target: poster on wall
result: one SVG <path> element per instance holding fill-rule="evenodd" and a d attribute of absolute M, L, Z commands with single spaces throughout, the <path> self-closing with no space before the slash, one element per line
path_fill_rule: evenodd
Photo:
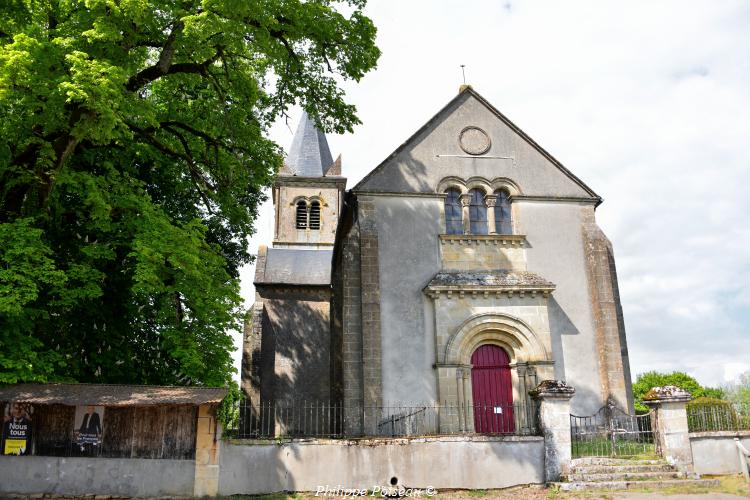
<path fill-rule="evenodd" d="M 97 406 L 88 405 L 86 406 L 77 406 L 75 417 L 74 440 L 75 444 L 79 446 L 82 452 L 91 452 L 101 445 L 103 422 L 104 406 Z"/>
<path fill-rule="evenodd" d="M 5 414 L 3 415 L 2 444 L 2 451 L 3 455 L 29 455 L 31 451 L 32 417 L 33 408 L 30 404 L 14 401 L 5 406 Z"/>

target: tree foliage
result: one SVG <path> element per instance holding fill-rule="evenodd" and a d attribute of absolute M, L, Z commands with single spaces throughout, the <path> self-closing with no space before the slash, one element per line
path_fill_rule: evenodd
<path fill-rule="evenodd" d="M 0 382 L 64 380 L 134 383 L 183 383 L 224 384 L 231 376 L 231 329 L 241 327 L 242 313 L 237 270 L 251 259 L 246 246 L 264 187 L 269 186 L 282 161 L 280 148 L 265 137 L 269 124 L 298 102 L 328 131 L 349 132 L 358 121 L 337 81 L 359 78 L 375 66 L 380 51 L 374 46 L 375 28 L 363 12 L 364 0 L 343 1 L 344 15 L 328 0 L 10 0 L 0 3 Z"/>
<path fill-rule="evenodd" d="M 747 371 L 739 375 L 740 376 L 735 381 L 726 385 L 723 389 L 726 395 L 727 399 L 735 403 L 750 404 L 750 371 Z"/>
<path fill-rule="evenodd" d="M 669 373 L 664 373 L 655 371 L 651 371 L 638 375 L 636 381 L 633 385 L 633 393 L 636 410 L 641 411 L 648 410 L 648 408 L 643 402 L 643 398 L 648 391 L 653 388 L 670 385 L 678 387 L 690 393 L 693 398 L 708 398 L 723 399 L 724 394 L 722 389 L 707 387 L 702 386 L 696 379 L 686 373 L 677 371 Z"/>

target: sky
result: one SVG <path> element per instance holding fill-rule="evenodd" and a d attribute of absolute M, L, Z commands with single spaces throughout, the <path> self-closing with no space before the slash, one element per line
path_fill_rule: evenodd
<path fill-rule="evenodd" d="M 366 10 L 378 29 L 377 43 L 383 53 L 377 67 L 360 82 L 345 82 L 348 101 L 356 105 L 362 123 L 352 134 L 327 136 L 334 158 L 341 153 L 344 173 L 351 188 L 456 95 L 462 81 L 461 64 L 465 65 L 466 82 L 605 199 L 596 212 L 597 222 L 613 243 L 633 376 L 651 370 L 688 372 L 705 385 L 725 384 L 750 367 L 750 195 L 750 1 L 505 1 L 371 0 Z M 273 210 L 270 199 L 262 208 L 250 251 L 272 240 Z M 301 111 L 293 109 L 289 124 L 279 120 L 270 131 L 270 138 L 288 149 Z M 253 265 L 242 269 L 242 292 L 248 308 L 253 302 Z M 241 337 L 235 335 L 237 368 L 241 355 Z"/>

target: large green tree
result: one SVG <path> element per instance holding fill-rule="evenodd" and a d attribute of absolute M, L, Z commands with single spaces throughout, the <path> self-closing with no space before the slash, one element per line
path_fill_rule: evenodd
<path fill-rule="evenodd" d="M 722 399 L 724 395 L 724 391 L 722 389 L 703 386 L 693 377 L 683 372 L 676 371 L 668 373 L 653 371 L 638 374 L 636 381 L 633 385 L 633 392 L 636 409 L 643 412 L 649 408 L 643 403 L 643 398 L 649 390 L 655 387 L 668 386 L 676 386 L 690 393 L 693 398 L 702 398 L 706 397 L 711 398 Z"/>
<path fill-rule="evenodd" d="M 0 3 L 0 382 L 62 380 L 132 383 L 170 383 L 225 384 L 231 377 L 231 329 L 241 327 L 242 312 L 237 270 L 251 259 L 246 246 L 264 187 L 270 184 L 281 163 L 281 150 L 265 136 L 271 123 L 292 105 L 300 103 L 326 131 L 349 132 L 358 121 L 353 105 L 347 104 L 339 83 L 347 79 L 359 80 L 378 61 L 374 25 L 362 12 L 366 0 L 6 0 Z"/>

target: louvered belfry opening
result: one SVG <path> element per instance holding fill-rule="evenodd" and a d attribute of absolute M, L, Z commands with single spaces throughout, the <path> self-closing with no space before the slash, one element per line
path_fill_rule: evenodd
<path fill-rule="evenodd" d="M 296 206 L 296 229 L 307 229 L 307 203 L 304 201 L 299 201 Z"/>
<path fill-rule="evenodd" d="M 311 230 L 319 230 L 321 221 L 320 207 L 320 203 L 318 201 L 314 201 L 311 203 L 309 221 L 309 226 Z"/>

